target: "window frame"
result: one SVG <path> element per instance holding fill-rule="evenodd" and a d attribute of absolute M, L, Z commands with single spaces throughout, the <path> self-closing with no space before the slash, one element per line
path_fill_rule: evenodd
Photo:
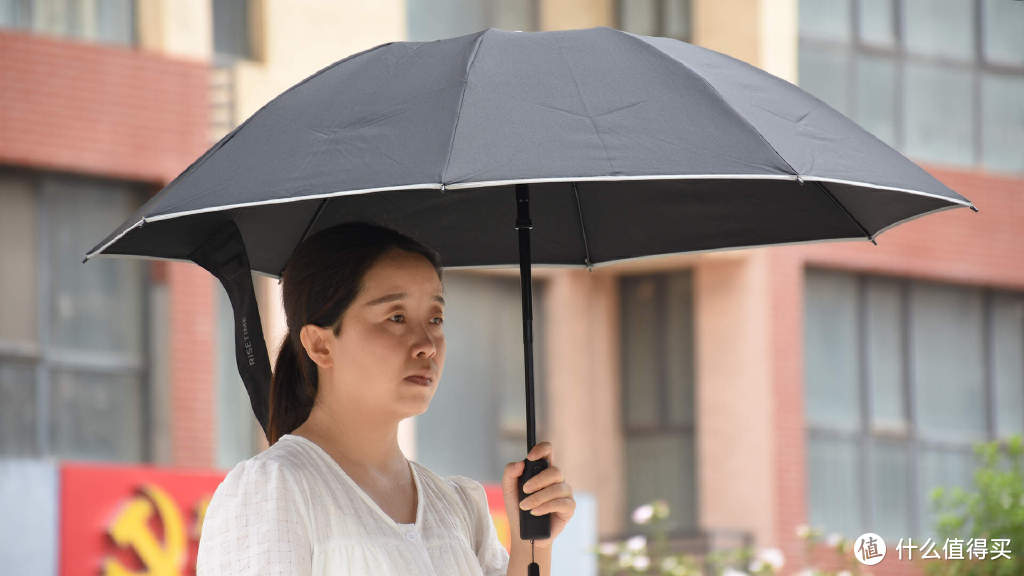
<path fill-rule="evenodd" d="M 845 77 L 852 80 L 847 87 L 846 95 L 850 117 L 860 117 L 860 102 L 858 96 L 858 56 L 868 56 L 887 59 L 893 63 L 895 70 L 893 113 L 893 147 L 901 151 L 905 149 L 907 140 L 905 99 L 906 95 L 906 65 L 924 64 L 970 73 L 971 78 L 971 159 L 962 165 L 971 168 L 985 168 L 982 97 L 983 78 L 988 74 L 1024 78 L 1024 65 L 1017 66 L 992 62 L 986 59 L 984 52 L 984 0 L 971 0 L 972 54 L 970 60 L 959 60 L 954 58 L 916 54 L 908 50 L 906 44 L 906 15 L 905 0 L 892 0 L 893 44 L 891 48 L 864 41 L 860 34 L 861 0 L 848 0 L 850 8 L 849 28 L 850 42 L 804 36 L 798 31 L 798 60 L 800 49 L 807 47 L 847 56 Z"/>
<path fill-rule="evenodd" d="M 55 225 L 52 221 L 52 206 L 58 199 L 46 182 L 56 175 L 15 170 L 5 173 L 27 180 L 35 202 L 36 238 L 36 253 L 35 268 L 32 272 L 36 277 L 36 341 L 33 347 L 0 341 L 0 358 L 17 362 L 31 363 L 34 374 L 33 391 L 35 399 L 35 441 L 32 448 L 21 453 L 28 457 L 63 457 L 55 450 L 52 431 L 54 420 L 52 401 L 53 390 L 52 373 L 58 370 L 137 378 L 139 383 L 140 449 L 138 462 L 145 463 L 153 460 L 153 436 L 151 406 L 153 371 L 150 297 L 154 283 L 151 266 L 142 266 L 141 323 L 139 327 L 142 340 L 139 357 L 133 360 L 130 355 L 100 350 L 84 352 L 61 348 L 52 342 L 52 319 L 53 281 L 50 270 L 51 239 Z M 133 186 L 133 193 L 138 197 L 139 205 L 147 199 L 143 190 Z M 87 176 L 74 179 L 87 180 Z"/>
<path fill-rule="evenodd" d="M 686 42 L 691 42 L 693 35 L 693 4 L 692 0 L 685 0 L 688 16 L 686 33 L 683 37 L 666 35 L 667 28 L 666 23 L 669 10 L 667 4 L 668 0 L 653 0 L 656 4 L 656 10 L 653 36 L 672 38 Z M 624 20 L 623 16 L 624 12 L 625 4 L 628 0 L 615 0 L 614 9 L 614 16 L 615 28 L 624 31 L 628 31 L 624 26 Z"/>
<path fill-rule="evenodd" d="M 985 441 L 1004 441 L 998 435 L 995 381 L 994 313 L 993 300 L 996 293 L 1024 299 L 1024 294 L 988 287 L 860 272 L 814 265 L 805 267 L 803 276 L 805 284 L 808 273 L 845 274 L 856 283 L 856 328 L 858 376 L 859 426 L 855 432 L 810 423 L 804 413 L 806 439 L 837 439 L 857 443 L 857 471 L 858 495 L 857 512 L 862 526 L 875 526 L 875 503 L 869 495 L 875 471 L 873 453 L 876 442 L 897 443 L 905 449 L 908 457 L 908 478 L 904 498 L 908 501 L 909 526 L 912 533 L 923 534 L 920 500 L 922 453 L 930 449 L 953 451 L 972 457 L 975 440 L 953 441 L 931 438 L 919 431 L 913 368 L 911 289 L 913 285 L 936 285 L 960 287 L 980 291 L 982 302 L 981 322 L 983 363 L 982 388 L 985 423 Z M 878 426 L 872 420 L 873 393 L 870 378 L 868 351 L 868 285 L 872 278 L 894 283 L 899 289 L 900 315 L 900 343 L 902 362 L 900 387 L 904 402 L 903 415 L 906 425 L 904 431 Z M 807 505 L 809 512 L 813 504 L 808 499 Z M 1024 409 L 1021 419 L 1024 427 Z"/>
<path fill-rule="evenodd" d="M 632 439 L 647 439 L 659 437 L 682 437 L 692 445 L 694 456 L 691 484 L 693 488 L 692 501 L 699 506 L 700 489 L 697 480 L 697 441 L 696 437 L 698 413 L 696 409 L 696 374 L 695 367 L 696 347 L 694 287 L 694 270 L 689 267 L 666 272 L 620 275 L 618 279 L 618 307 L 621 318 L 628 312 L 627 291 L 630 286 L 647 281 L 654 281 L 654 309 L 661 312 L 655 315 L 655 341 L 658 347 L 654 355 L 658 359 L 657 374 L 657 423 L 653 425 L 631 425 L 629 417 L 629 359 L 624 345 L 620 344 L 619 349 L 620 358 L 619 377 L 621 384 L 619 393 L 623 440 L 623 452 L 627 450 Z M 673 423 L 671 418 L 669 389 L 667 337 L 669 320 L 664 312 L 668 310 L 668 282 L 672 276 L 685 277 L 689 285 L 690 304 L 690 322 L 687 328 L 691 333 L 691 347 L 690 379 L 693 399 L 689 405 L 690 414 L 689 423 Z M 699 531 L 699 509 L 685 511 L 693 516 L 683 519 L 678 527 L 667 532 L 668 536 L 675 538 L 692 537 L 695 531 Z M 630 525 L 632 511 L 629 506 L 630 486 L 624 477 L 626 503 L 624 525 Z M 630 336 L 627 322 L 619 321 L 619 341 L 624 344 Z"/>

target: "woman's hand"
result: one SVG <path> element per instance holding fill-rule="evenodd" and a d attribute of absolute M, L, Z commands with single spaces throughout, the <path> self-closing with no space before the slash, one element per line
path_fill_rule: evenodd
<path fill-rule="evenodd" d="M 536 444 L 527 456 L 531 462 L 546 457 L 548 461 L 548 467 L 525 483 L 524 490 L 527 494 L 522 503 L 522 509 L 534 512 L 538 515 L 551 513 L 551 538 L 535 541 L 534 546 L 538 549 L 550 548 L 555 538 L 563 530 L 574 513 L 576 505 L 571 488 L 564 480 L 562 472 L 554 465 L 552 445 L 547 441 Z M 524 464 L 521 460 L 506 464 L 502 482 L 505 503 L 511 534 L 511 544 L 515 547 L 525 542 L 519 538 L 519 516 L 520 504 L 518 494 L 518 478 L 523 474 Z"/>

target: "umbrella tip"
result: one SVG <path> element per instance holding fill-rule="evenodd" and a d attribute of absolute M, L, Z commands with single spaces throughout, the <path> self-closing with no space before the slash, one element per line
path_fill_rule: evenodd
<path fill-rule="evenodd" d="M 969 205 L 969 206 L 972 211 L 976 213 L 980 211 L 972 204 Z"/>

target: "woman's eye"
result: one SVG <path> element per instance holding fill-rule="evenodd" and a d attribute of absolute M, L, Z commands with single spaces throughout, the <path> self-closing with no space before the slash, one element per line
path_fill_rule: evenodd
<path fill-rule="evenodd" d="M 432 320 L 436 320 L 437 321 L 436 324 L 439 325 L 443 324 L 443 318 L 441 317 L 436 317 Z"/>
<path fill-rule="evenodd" d="M 402 314 L 394 314 L 388 319 L 395 320 L 393 319 L 397 318 L 401 319 L 396 322 L 400 322 L 404 320 L 404 315 Z"/>

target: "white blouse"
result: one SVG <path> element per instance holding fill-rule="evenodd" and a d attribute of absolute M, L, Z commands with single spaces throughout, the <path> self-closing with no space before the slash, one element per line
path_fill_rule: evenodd
<path fill-rule="evenodd" d="M 394 576 L 437 575 L 493 576 L 506 574 L 510 555 L 499 540 L 489 513 L 483 486 L 471 478 L 455 475 L 442 478 L 416 462 L 409 461 L 417 493 L 416 521 L 411 524 L 397 524 L 353 481 L 327 452 L 305 437 L 285 433 L 272 447 L 234 466 L 215 491 L 205 514 L 197 556 L 196 576 L 305 575 L 355 575 Z"/>

